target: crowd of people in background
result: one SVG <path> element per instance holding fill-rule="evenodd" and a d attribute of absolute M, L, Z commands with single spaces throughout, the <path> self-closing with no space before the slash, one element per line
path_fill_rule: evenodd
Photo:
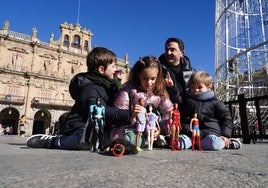
<path fill-rule="evenodd" d="M 11 125 L 2 125 L 2 123 L 0 123 L 0 134 L 3 135 L 12 135 L 16 134 L 17 131 L 15 131 L 13 126 Z M 26 117 L 27 116 L 23 115 L 18 119 L 19 123 L 19 134 L 21 137 L 25 137 L 24 136 L 26 132 Z"/>
<path fill-rule="evenodd" d="M 12 126 L 8 126 L 4 127 L 2 126 L 4 125 L 0 124 L 0 135 L 12 135 L 13 133 L 13 127 Z"/>

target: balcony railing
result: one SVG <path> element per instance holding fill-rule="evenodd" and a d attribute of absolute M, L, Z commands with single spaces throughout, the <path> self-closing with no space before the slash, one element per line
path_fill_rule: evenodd
<path fill-rule="evenodd" d="M 261 96 L 249 98 L 245 98 L 244 94 L 238 95 L 238 100 L 224 102 L 228 105 L 232 115 L 234 127 L 233 133 L 233 137 L 242 138 L 244 144 L 250 144 L 251 140 L 252 140 L 254 144 L 257 139 L 268 139 L 268 95 Z"/>
<path fill-rule="evenodd" d="M 0 95 L 0 103 L 5 104 L 21 105 L 23 105 L 25 102 L 25 97 L 23 96 L 19 96 L 8 94 L 5 95 L 1 94 Z"/>
<path fill-rule="evenodd" d="M 13 38 L 26 41 L 31 42 L 32 40 L 31 36 L 27 35 L 17 32 L 16 32 L 9 30 L 9 32 L 8 33 L 10 38 Z"/>
<path fill-rule="evenodd" d="M 74 101 L 72 100 L 57 99 L 53 98 L 48 98 L 34 97 L 31 102 L 31 107 L 40 108 L 46 108 L 57 109 L 66 110 L 70 110 L 74 103 Z"/>

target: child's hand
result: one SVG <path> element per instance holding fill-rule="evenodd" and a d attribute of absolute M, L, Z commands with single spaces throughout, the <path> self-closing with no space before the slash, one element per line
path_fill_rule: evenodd
<path fill-rule="evenodd" d="M 219 136 L 224 140 L 225 144 L 225 148 L 228 148 L 231 143 L 231 140 L 228 138 L 223 136 Z"/>
<path fill-rule="evenodd" d="M 174 84 L 169 72 L 167 72 L 167 77 L 165 79 L 166 86 L 170 87 L 174 86 Z"/>
<path fill-rule="evenodd" d="M 144 107 L 138 104 L 136 104 L 134 108 L 134 112 L 136 113 L 140 113 L 142 110 L 143 108 Z"/>
<path fill-rule="evenodd" d="M 133 120 L 137 115 L 137 114 L 141 112 L 143 108 L 143 106 L 136 104 L 132 112 L 131 113 L 131 121 L 133 121 Z"/>

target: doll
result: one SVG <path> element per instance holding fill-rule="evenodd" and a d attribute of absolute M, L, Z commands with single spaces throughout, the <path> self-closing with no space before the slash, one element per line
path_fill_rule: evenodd
<path fill-rule="evenodd" d="M 148 123 L 148 118 L 146 108 L 144 107 L 145 103 L 145 100 L 143 98 L 139 98 L 138 103 L 140 105 L 143 107 L 141 111 L 141 112 L 138 113 L 136 117 L 136 129 L 137 133 L 136 138 L 136 146 L 138 151 L 141 152 L 142 150 L 139 145 L 140 140 L 142 132 L 144 132 L 146 124 L 147 121 Z"/>
<path fill-rule="evenodd" d="M 197 140 L 198 150 L 202 151 L 200 150 L 202 150 L 201 147 L 200 135 L 199 124 L 199 120 L 197 118 L 197 113 L 194 113 L 193 117 L 190 122 L 190 129 L 192 132 L 192 151 L 194 151 L 195 140 L 196 142 Z"/>
<path fill-rule="evenodd" d="M 148 107 L 148 114 L 147 112 L 148 118 L 148 123 L 146 125 L 147 134 L 148 150 L 152 150 L 153 149 L 153 145 L 155 134 L 155 130 L 158 126 L 159 127 L 158 121 L 158 117 L 153 111 L 153 106 L 150 104 Z"/>
<path fill-rule="evenodd" d="M 174 103 L 173 105 L 174 107 L 172 111 L 170 112 L 169 123 L 171 132 L 170 141 L 171 150 L 173 151 L 177 150 L 181 150 L 180 145 L 179 147 L 179 142 L 178 137 L 179 139 L 180 130 L 182 129 L 180 121 L 180 113 L 178 109 L 178 103 Z M 175 145 L 174 147 L 174 143 L 175 141 Z"/>

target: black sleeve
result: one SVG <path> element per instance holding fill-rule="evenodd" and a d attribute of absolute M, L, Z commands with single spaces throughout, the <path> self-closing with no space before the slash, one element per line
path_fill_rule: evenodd
<path fill-rule="evenodd" d="M 106 92 L 103 88 L 95 85 L 91 85 L 91 86 L 85 88 L 86 91 L 83 92 L 80 97 L 84 102 L 83 101 L 83 105 L 81 105 L 82 109 L 88 113 L 89 109 L 89 105 L 94 104 L 95 104 L 97 98 L 100 98 L 101 102 L 101 103 L 105 108 L 105 120 L 106 124 L 113 125 L 111 124 L 116 125 L 118 124 L 123 125 L 129 125 L 130 123 L 130 111 L 128 110 L 123 110 L 108 104 L 106 103 L 109 101 L 109 97 Z"/>
<path fill-rule="evenodd" d="M 99 98 L 101 99 L 101 104 L 105 106 L 106 106 L 104 99 L 104 96 L 102 96 L 102 93 L 104 93 L 104 91 L 100 91 L 99 88 L 100 87 L 95 87 L 97 86 L 92 84 L 87 86 L 82 89 L 80 94 L 78 100 L 76 100 L 76 101 L 78 108 L 77 110 L 82 117 L 87 119 L 87 118 L 89 114 L 89 106 L 93 104 L 96 104 L 96 99 Z"/>
<path fill-rule="evenodd" d="M 181 121 L 182 129 L 180 133 L 183 134 L 187 135 L 187 136 L 191 137 L 192 133 L 190 129 L 190 125 L 191 117 L 190 113 L 183 110 L 181 112 Z"/>
<path fill-rule="evenodd" d="M 110 106 L 106 106 L 105 115 L 105 119 L 108 124 L 113 125 L 129 125 L 131 124 L 130 119 L 130 111 L 128 110 L 123 110 L 116 107 Z"/>
<path fill-rule="evenodd" d="M 181 134 L 185 134 L 190 137 L 191 137 L 192 133 L 190 129 L 190 123 L 193 113 L 193 105 L 194 107 L 193 101 L 188 98 L 186 98 L 184 102 L 179 106 L 180 114 L 181 112 L 181 119 L 180 117 L 182 127 Z"/>
<path fill-rule="evenodd" d="M 182 102 L 182 98 L 178 89 L 174 86 L 170 87 L 167 87 L 167 89 L 170 99 L 172 103 L 176 103 L 181 104 Z"/>
<path fill-rule="evenodd" d="M 219 101 L 218 101 L 216 105 L 217 114 L 221 131 L 223 136 L 228 137 L 228 138 L 232 136 L 232 132 L 233 126 L 232 120 L 230 112 L 228 108 L 223 102 Z"/>

